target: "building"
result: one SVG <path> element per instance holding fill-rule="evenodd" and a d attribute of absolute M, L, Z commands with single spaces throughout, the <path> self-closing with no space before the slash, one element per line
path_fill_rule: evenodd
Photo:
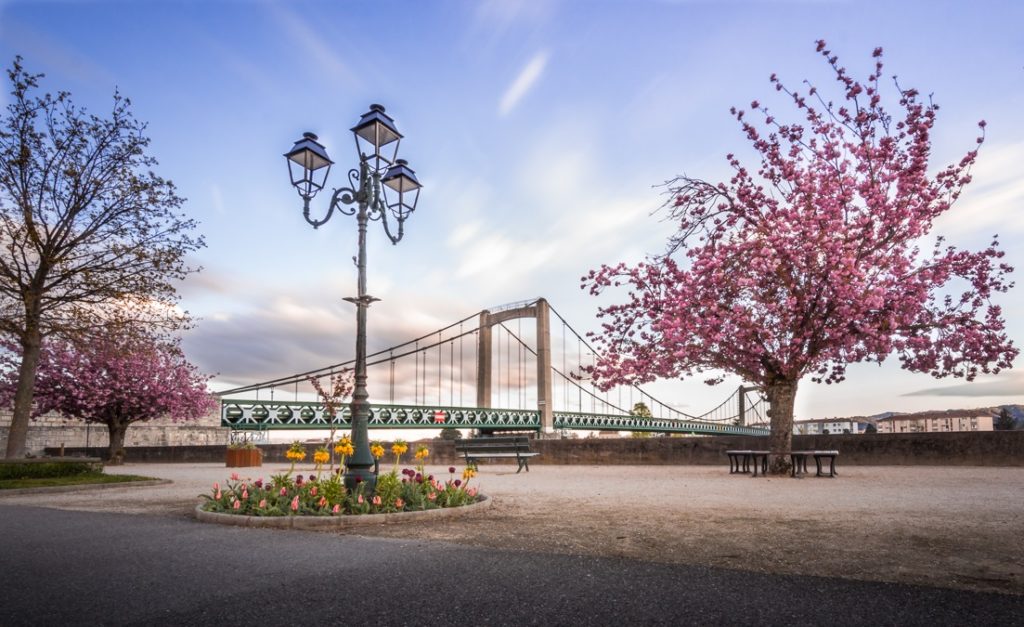
<path fill-rule="evenodd" d="M 828 418 L 824 419 L 804 420 L 795 420 L 793 424 L 793 435 L 848 434 L 858 434 L 863 432 L 863 428 L 855 419 L 845 418 Z"/>
<path fill-rule="evenodd" d="M 954 410 L 943 412 L 926 412 L 910 414 L 895 415 L 877 420 L 878 433 L 956 432 L 973 431 L 992 431 L 994 421 L 991 413 L 987 413 L 983 410 Z"/>

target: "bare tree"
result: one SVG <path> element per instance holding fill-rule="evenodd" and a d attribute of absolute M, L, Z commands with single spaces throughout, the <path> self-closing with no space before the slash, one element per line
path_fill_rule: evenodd
<path fill-rule="evenodd" d="M 186 266 L 185 255 L 203 246 L 202 238 L 191 234 L 197 224 L 180 212 L 184 199 L 178 196 L 173 184 L 151 172 L 157 161 L 146 153 L 150 140 L 144 134 L 146 125 L 134 119 L 129 100 L 114 92 L 112 110 L 101 118 L 73 105 L 69 92 L 35 95 L 41 75 L 28 74 L 17 56 L 8 72 L 13 97 L 0 128 L 0 332 L 19 342 L 21 350 L 6 456 L 23 456 L 42 338 L 51 334 L 73 339 L 89 335 L 103 325 L 113 312 L 160 330 L 186 326 L 188 314 L 178 311 L 175 283 L 197 269 Z"/>

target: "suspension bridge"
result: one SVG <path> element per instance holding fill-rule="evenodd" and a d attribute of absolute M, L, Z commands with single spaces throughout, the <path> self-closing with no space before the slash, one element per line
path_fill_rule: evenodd
<path fill-rule="evenodd" d="M 575 430 L 620 431 L 697 434 L 768 435 L 764 425 L 767 402 L 752 388 L 740 387 L 717 406 L 701 414 L 689 414 L 662 401 L 634 384 L 600 392 L 587 375 L 587 367 L 596 364 L 597 352 L 544 298 L 538 298 L 481 311 L 440 329 L 392 347 L 369 354 L 367 360 L 372 408 L 369 429 L 428 429 L 453 428 L 489 431 L 534 431 L 547 435 Z M 311 379 L 327 378 L 353 366 L 352 360 L 221 392 L 221 424 L 235 432 L 265 432 L 272 430 L 351 428 L 350 408 L 329 416 L 320 402 L 309 394 Z M 560 325 L 561 333 L 552 334 L 552 318 Z"/>

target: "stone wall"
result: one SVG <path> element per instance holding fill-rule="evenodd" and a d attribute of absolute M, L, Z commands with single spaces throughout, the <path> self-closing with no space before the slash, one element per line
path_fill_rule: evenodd
<path fill-rule="evenodd" d="M 1024 431 L 794 436 L 794 450 L 833 449 L 840 451 L 839 465 L 846 465 L 1024 466 Z M 764 449 L 767 439 L 748 436 L 714 436 L 707 437 L 616 439 L 534 440 L 531 446 L 541 454 L 530 461 L 533 465 L 726 465 L 725 449 Z M 126 452 L 126 462 L 224 462 L 225 444 L 215 446 L 130 447 Z M 431 464 L 458 464 L 452 441 L 434 440 L 429 443 Z M 286 462 L 284 454 L 289 444 L 259 445 L 266 462 Z M 67 449 L 66 454 L 105 455 L 103 449 Z M 411 450 L 403 459 L 411 465 Z M 390 454 L 385 457 L 385 465 L 390 464 Z"/>
<path fill-rule="evenodd" d="M 228 430 L 220 426 L 219 413 L 206 416 L 197 421 L 179 422 L 163 419 L 133 424 L 127 429 L 125 445 L 129 447 L 151 446 L 162 447 L 188 445 L 225 445 L 228 440 Z M 107 448 L 109 441 L 106 425 L 89 424 L 76 420 L 67 420 L 56 414 L 46 414 L 30 421 L 26 445 L 29 454 L 41 455 L 45 448 L 59 449 L 62 445 L 67 449 L 85 447 Z M 0 451 L 6 450 L 8 432 L 12 414 L 10 410 L 0 410 Z"/>

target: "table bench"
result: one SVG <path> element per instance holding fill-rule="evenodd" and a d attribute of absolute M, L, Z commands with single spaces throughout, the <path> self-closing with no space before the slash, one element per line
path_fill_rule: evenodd
<path fill-rule="evenodd" d="M 487 436 L 455 441 L 455 452 L 464 456 L 467 465 L 476 465 L 480 459 L 490 458 L 501 459 L 515 459 L 518 465 L 517 474 L 525 468 L 529 473 L 529 459 L 540 454 L 530 450 L 529 438 L 525 436 Z"/>
<path fill-rule="evenodd" d="M 769 451 L 751 450 L 727 450 L 726 453 L 730 461 L 730 474 L 750 474 L 752 469 L 754 477 L 758 476 L 758 467 L 760 466 L 762 476 L 767 474 Z"/>
<path fill-rule="evenodd" d="M 836 460 L 839 450 L 810 450 L 808 451 L 793 451 L 789 453 L 791 464 L 791 476 L 795 477 L 807 473 L 807 460 L 811 457 L 815 459 L 817 477 L 827 476 L 833 478 L 839 475 L 836 470 Z M 726 453 L 729 458 L 730 466 L 730 474 L 750 474 L 754 477 L 758 476 L 759 467 L 762 475 L 767 475 L 769 451 L 747 450 L 727 450 Z M 827 475 L 823 469 L 823 463 L 826 459 L 829 463 Z"/>
<path fill-rule="evenodd" d="M 836 470 L 836 459 L 839 454 L 839 450 L 808 450 L 806 451 L 791 451 L 790 456 L 792 464 L 792 476 L 796 477 L 798 474 L 807 474 L 807 462 L 808 458 L 813 457 L 816 465 L 816 477 L 826 476 L 833 478 L 839 475 Z M 827 476 L 823 470 L 823 463 L 826 459 L 829 463 Z"/>

